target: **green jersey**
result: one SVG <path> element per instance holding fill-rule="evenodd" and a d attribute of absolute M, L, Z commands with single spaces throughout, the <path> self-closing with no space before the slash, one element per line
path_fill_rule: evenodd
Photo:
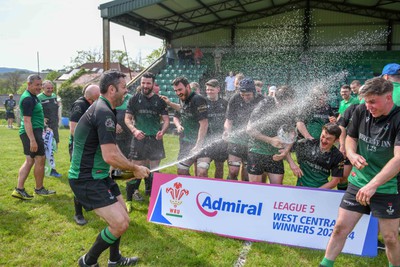
<path fill-rule="evenodd" d="M 400 83 L 398 82 L 392 82 L 393 86 L 394 86 L 392 95 L 393 101 L 396 105 L 400 107 Z"/>
<path fill-rule="evenodd" d="M 139 92 L 129 99 L 127 106 L 126 113 L 130 114 L 134 117 L 135 123 L 135 127 L 145 133 L 146 136 L 155 136 L 160 129 L 160 116 L 168 115 L 167 104 L 161 99 L 159 95 L 153 94 L 150 98 Z"/>
<path fill-rule="evenodd" d="M 347 129 L 348 136 L 358 139 L 357 153 L 365 158 L 368 165 L 360 170 L 354 167 L 348 179 L 350 183 L 361 188 L 370 182 L 385 166 L 394 156 L 394 146 L 400 146 L 400 107 L 394 106 L 388 115 L 374 118 L 366 108 L 365 104 L 360 104 L 354 111 L 350 122 Z M 397 194 L 398 191 L 396 175 L 384 184 L 378 187 L 376 192 L 386 194 Z"/>
<path fill-rule="evenodd" d="M 116 118 L 114 113 L 108 100 L 102 96 L 92 104 L 80 119 L 75 129 L 74 136 L 74 145 L 68 179 L 103 179 L 108 177 L 110 165 L 106 163 L 102 156 L 101 145 L 106 144 L 116 144 Z"/>
<path fill-rule="evenodd" d="M 33 130 L 34 129 L 44 129 L 44 117 L 42 105 L 36 95 L 34 95 L 27 90 L 21 95 L 21 97 L 19 103 L 20 112 L 21 116 L 21 125 L 19 129 L 19 133 L 20 135 L 26 133 L 23 117 L 24 116 L 31 117 L 31 122 Z"/>
<path fill-rule="evenodd" d="M 45 95 L 44 93 L 41 93 L 37 96 L 41 103 L 42 104 L 44 116 L 47 120 L 47 124 L 51 129 L 56 128 L 58 127 L 59 117 L 58 115 L 59 105 L 56 94 L 54 93 L 50 96 Z"/>
<path fill-rule="evenodd" d="M 181 140 L 187 142 L 194 144 L 197 143 L 198 133 L 200 126 L 199 121 L 203 120 L 208 118 L 208 113 L 207 102 L 205 98 L 199 95 L 192 92 L 189 96 L 185 101 L 181 102 L 181 107 L 180 111 L 175 112 L 174 116 L 180 120 L 183 127 L 184 128 L 183 135 L 181 135 Z"/>
<path fill-rule="evenodd" d="M 347 100 L 343 100 L 340 102 L 339 109 L 339 113 L 342 117 L 344 113 L 344 112 L 350 105 L 355 104 L 359 104 L 360 101 L 359 101 L 357 97 L 354 97 L 350 96 L 350 98 L 346 101 Z"/>
<path fill-rule="evenodd" d="M 303 176 L 297 180 L 297 186 L 301 186 L 318 188 L 327 183 L 329 176 L 336 177 L 335 179 L 338 179 L 343 176 L 344 158 L 340 151 L 334 146 L 332 147 L 330 151 L 324 152 L 321 151 L 319 146 L 320 140 L 316 140 L 302 139 L 296 143 L 296 147 L 295 149 L 298 162 L 303 173 Z"/>

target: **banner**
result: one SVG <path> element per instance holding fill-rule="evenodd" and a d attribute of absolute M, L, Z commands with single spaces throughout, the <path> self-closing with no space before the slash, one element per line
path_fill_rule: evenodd
<path fill-rule="evenodd" d="M 166 174 L 154 173 L 154 178 L 147 221 L 170 226 L 214 233 L 225 236 L 254 241 L 264 241 L 288 245 L 318 249 L 325 249 L 337 218 L 339 204 L 343 195 L 343 191 L 274 185 L 215 179 L 188 177 Z M 354 229 L 348 236 L 343 252 L 365 256 L 377 256 L 377 238 L 378 232 L 377 219 L 369 215 L 363 215 Z"/>

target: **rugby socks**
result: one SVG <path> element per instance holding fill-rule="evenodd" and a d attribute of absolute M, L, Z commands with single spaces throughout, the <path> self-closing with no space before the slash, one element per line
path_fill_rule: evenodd
<path fill-rule="evenodd" d="M 389 262 L 389 267 L 398 267 L 400 266 L 396 266 L 392 264 Z"/>
<path fill-rule="evenodd" d="M 339 190 L 346 191 L 347 189 L 348 183 L 338 183 L 337 186 L 338 191 Z"/>
<path fill-rule="evenodd" d="M 107 226 L 106 228 L 101 231 L 97 237 L 94 243 L 87 254 L 84 260 L 87 265 L 92 265 L 96 264 L 98 259 L 102 252 L 109 248 L 112 245 L 120 238 L 114 237 L 110 231 L 109 230 Z"/>
<path fill-rule="evenodd" d="M 121 257 L 119 249 L 120 241 L 121 237 L 120 236 L 110 247 L 110 253 L 109 260 L 112 262 L 117 262 Z"/>
<path fill-rule="evenodd" d="M 82 208 L 83 210 L 82 204 L 78 201 L 76 197 L 74 197 L 74 201 L 75 215 L 83 215 Z"/>
<path fill-rule="evenodd" d="M 330 260 L 324 257 L 320 264 L 320 266 L 327 267 L 333 267 L 334 265 L 334 261 L 332 260 Z"/>
<path fill-rule="evenodd" d="M 138 190 L 140 185 L 141 179 L 137 179 L 139 180 L 133 180 L 126 183 L 126 187 L 127 201 L 132 201 L 132 196 L 135 191 Z"/>

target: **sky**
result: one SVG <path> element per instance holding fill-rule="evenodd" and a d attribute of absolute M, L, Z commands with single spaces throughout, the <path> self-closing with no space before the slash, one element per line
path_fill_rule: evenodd
<path fill-rule="evenodd" d="M 38 71 L 37 54 L 39 54 L 39 70 L 47 69 L 58 70 L 70 65 L 72 59 L 77 55 L 77 51 L 82 50 L 86 51 L 93 50 L 102 51 L 102 20 L 98 6 L 111 1 L 103 0 L 0 0 L 0 67 L 20 68 L 34 71 Z M 162 46 L 162 40 L 149 36 L 139 36 L 139 32 L 110 22 L 111 50 L 120 50 L 125 51 L 123 40 L 124 37 L 128 56 L 137 62 L 140 57 L 143 59 L 154 50 Z"/>

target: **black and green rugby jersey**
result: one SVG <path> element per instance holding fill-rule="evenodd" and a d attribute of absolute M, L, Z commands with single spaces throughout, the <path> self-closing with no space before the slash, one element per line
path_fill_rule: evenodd
<path fill-rule="evenodd" d="M 45 95 L 44 93 L 40 93 L 37 97 L 41 102 L 43 109 L 44 117 L 48 119 L 47 124 L 50 128 L 57 127 L 58 127 L 59 118 L 58 114 L 59 106 L 56 94 L 54 93 L 50 96 Z"/>
<path fill-rule="evenodd" d="M 21 117 L 21 125 L 19 129 L 19 133 L 20 135 L 26 133 L 25 128 L 23 117 L 24 116 L 31 117 L 31 122 L 33 130 L 34 129 L 44 129 L 44 117 L 42 105 L 36 95 L 32 94 L 27 90 L 21 95 L 19 105 Z"/>
<path fill-rule="evenodd" d="M 77 123 L 79 120 L 90 106 L 91 104 L 87 101 L 85 97 L 81 96 L 73 103 L 70 112 L 70 121 L 73 122 Z M 69 141 L 69 145 L 73 143 L 73 137 L 74 136 L 70 135 Z"/>
<path fill-rule="evenodd" d="M 208 118 L 208 133 L 207 138 L 210 140 L 218 139 L 220 140 L 224 131 L 225 113 L 226 115 L 227 103 L 228 103 L 225 99 L 219 98 L 215 101 L 211 101 L 211 100 L 207 98 Z"/>
<path fill-rule="evenodd" d="M 352 116 L 352 115 L 354 111 L 357 107 L 360 104 L 352 104 L 347 108 L 343 114 L 344 115 L 340 117 L 337 123 L 339 125 L 345 128 L 347 128 L 347 127 L 351 120 Z"/>
<path fill-rule="evenodd" d="M 296 119 L 295 121 L 296 114 L 290 114 L 298 111 L 290 112 L 279 112 L 279 108 L 276 104 L 275 99 L 269 96 L 268 96 L 260 102 L 256 107 L 251 114 L 248 124 L 254 129 L 266 136 L 271 137 L 276 137 L 281 126 L 283 125 L 292 126 L 294 130 L 296 126 Z M 248 147 L 250 152 L 265 155 L 272 155 L 279 154 L 279 149 L 266 142 L 251 137 L 249 140 Z"/>
<path fill-rule="evenodd" d="M 146 136 L 155 136 L 160 129 L 160 116 L 164 115 L 168 115 L 167 105 L 166 105 L 165 101 L 161 99 L 159 95 L 155 94 L 149 98 L 141 93 L 137 93 L 131 98 L 130 98 L 127 106 L 126 113 L 130 114 L 134 117 L 135 123 L 135 128 L 144 132 Z"/>
<path fill-rule="evenodd" d="M 358 187 L 363 187 L 373 179 L 394 156 L 394 147 L 400 145 L 400 108 L 394 105 L 388 116 L 382 116 L 378 118 L 374 118 L 366 108 L 365 104 L 360 104 L 353 113 L 352 119 L 347 129 L 348 136 L 358 139 L 357 153 L 365 158 L 368 165 L 359 171 L 354 165 L 348 179 L 351 183 Z M 384 184 L 378 187 L 376 193 L 397 194 L 397 181 L 396 176 Z"/>
<path fill-rule="evenodd" d="M 110 104 L 107 99 L 102 96 L 98 100 L 93 103 L 80 119 L 75 129 L 74 136 L 74 146 L 69 174 L 69 179 L 103 179 L 109 176 L 109 171 L 110 165 L 104 161 L 100 145 L 105 144 L 116 144 L 116 134 L 115 130 L 116 126 L 116 122 L 115 111 L 113 111 Z"/>
<path fill-rule="evenodd" d="M 301 115 L 300 115 L 298 120 L 304 122 L 309 133 L 314 139 L 319 139 L 322 132 L 322 128 L 325 124 L 329 123 L 329 117 L 334 115 L 332 108 L 328 104 L 324 104 L 326 105 L 312 107 Z"/>
<path fill-rule="evenodd" d="M 249 138 L 246 132 L 246 128 L 251 114 L 253 110 L 262 99 L 264 99 L 263 95 L 256 94 L 253 100 L 248 103 L 246 103 L 240 95 L 240 93 L 237 93 L 230 98 L 227 109 L 226 118 L 227 119 L 232 121 L 232 127 L 231 132 L 229 138 L 229 142 L 237 144 L 245 145 L 247 146 Z"/>
<path fill-rule="evenodd" d="M 342 154 L 334 145 L 329 152 L 323 152 L 320 150 L 319 139 L 310 140 L 308 139 L 302 139 L 297 142 L 295 151 L 296 153 L 297 160 L 303 173 L 303 176 L 297 180 L 297 186 L 301 186 L 318 188 L 327 183 L 329 176 L 336 177 L 342 177 L 343 173 L 344 159 Z"/>
<path fill-rule="evenodd" d="M 180 119 L 181 124 L 184 129 L 183 135 L 181 135 L 182 140 L 186 142 L 193 143 L 197 143 L 198 133 L 200 126 L 199 121 L 203 120 L 208 118 L 207 102 L 205 98 L 199 95 L 192 92 L 185 101 L 180 103 L 181 107 L 180 111 L 175 112 L 174 116 Z"/>

